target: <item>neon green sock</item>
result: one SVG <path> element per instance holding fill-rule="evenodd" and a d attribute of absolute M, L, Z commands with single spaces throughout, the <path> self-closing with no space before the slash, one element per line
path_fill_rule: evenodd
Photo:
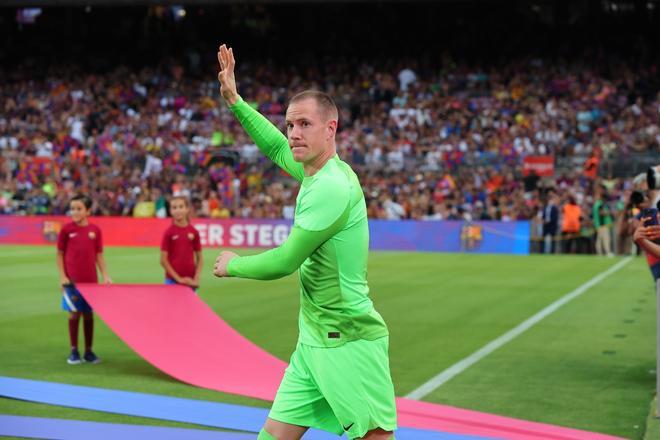
<path fill-rule="evenodd" d="M 278 440 L 274 437 L 264 429 L 262 428 L 258 435 L 257 440 Z"/>

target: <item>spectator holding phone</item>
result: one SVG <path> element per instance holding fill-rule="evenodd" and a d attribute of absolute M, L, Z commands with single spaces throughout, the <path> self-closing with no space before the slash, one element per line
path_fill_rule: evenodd
<path fill-rule="evenodd" d="M 660 224 L 658 212 L 660 208 L 660 165 L 648 168 L 646 183 L 647 184 L 650 207 L 642 209 L 639 215 L 639 226 L 635 229 L 634 240 L 645 251 L 648 263 L 653 276 L 656 281 L 660 279 Z"/>
<path fill-rule="evenodd" d="M 653 276 L 656 281 L 660 279 L 660 228 L 658 210 L 654 208 L 647 208 L 642 210 L 640 217 L 640 224 L 635 231 L 634 236 L 635 241 L 646 253 L 648 263 Z"/>

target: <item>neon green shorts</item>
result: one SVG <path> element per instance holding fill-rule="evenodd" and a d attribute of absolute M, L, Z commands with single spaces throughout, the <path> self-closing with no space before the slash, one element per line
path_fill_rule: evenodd
<path fill-rule="evenodd" d="M 299 343 L 291 358 L 268 417 L 274 420 L 296 425 L 316 428 L 335 433 L 339 435 L 346 431 L 350 439 L 363 437 L 368 431 L 378 428 L 393 432 L 396 428 L 396 413 L 394 389 L 390 374 L 388 353 L 389 337 L 386 336 L 372 341 L 362 340 L 352 341 L 338 347 L 330 348 L 313 347 Z"/>

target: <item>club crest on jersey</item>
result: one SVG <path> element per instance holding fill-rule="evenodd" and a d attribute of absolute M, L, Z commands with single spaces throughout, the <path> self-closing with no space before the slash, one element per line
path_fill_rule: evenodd
<path fill-rule="evenodd" d="M 187 236 L 190 241 L 192 241 L 194 238 L 194 234 L 192 233 L 188 233 Z"/>
<path fill-rule="evenodd" d="M 49 242 L 56 242 L 58 235 L 61 231 L 62 227 L 61 223 L 56 221 L 47 221 L 43 223 L 42 233 L 44 238 Z"/>
<path fill-rule="evenodd" d="M 91 231 L 88 234 L 89 239 L 93 239 L 92 240 L 96 238 L 96 236 L 95 232 Z"/>

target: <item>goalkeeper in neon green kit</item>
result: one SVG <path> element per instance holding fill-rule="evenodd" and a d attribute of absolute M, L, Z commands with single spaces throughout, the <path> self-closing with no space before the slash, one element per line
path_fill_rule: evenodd
<path fill-rule="evenodd" d="M 392 439 L 396 424 L 395 396 L 389 370 L 387 325 L 371 303 L 366 277 L 369 237 L 365 199 L 356 173 L 336 155 L 335 137 L 338 121 L 338 111 L 331 98 L 324 93 L 313 91 L 302 92 L 291 99 L 286 115 L 287 138 L 265 118 L 243 101 L 237 92 L 234 74 L 235 61 L 232 50 L 223 45 L 219 49 L 221 94 L 232 111 L 263 153 L 302 184 L 296 202 L 294 224 L 289 237 L 280 247 L 252 256 L 241 257 L 231 252 L 222 252 L 215 262 L 214 275 L 265 280 L 281 278 L 299 269 L 300 290 L 299 339 L 259 439 L 298 440 L 310 426 L 341 434 L 346 431 L 350 439 Z"/>

